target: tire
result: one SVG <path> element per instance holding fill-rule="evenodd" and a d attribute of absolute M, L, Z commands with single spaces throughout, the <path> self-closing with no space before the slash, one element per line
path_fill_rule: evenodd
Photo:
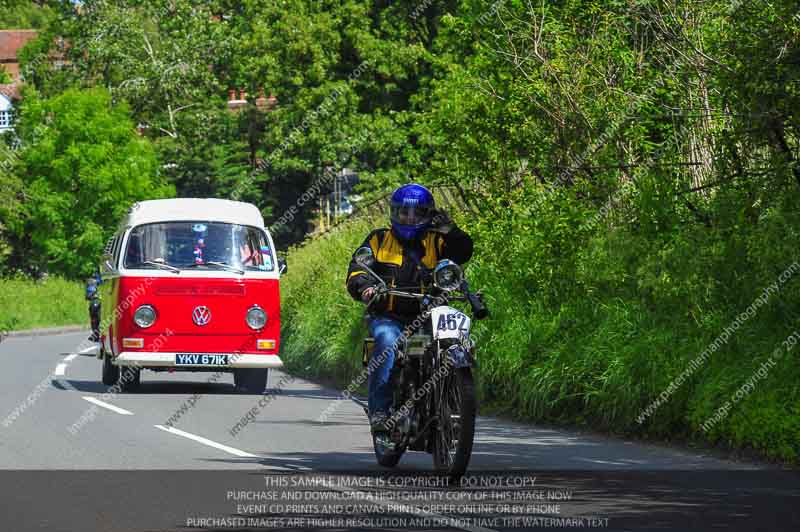
<path fill-rule="evenodd" d="M 385 449 L 378 440 L 375 434 L 372 434 L 373 444 L 375 454 L 378 464 L 384 467 L 391 468 L 395 467 L 399 462 L 404 452 L 405 451 L 390 451 Z"/>
<path fill-rule="evenodd" d="M 467 468 L 470 460 L 473 444 L 477 403 L 472 375 L 470 368 L 460 368 L 443 381 L 443 392 L 444 402 L 439 397 L 438 413 L 440 420 L 433 434 L 433 456 L 434 466 L 438 473 L 448 475 L 452 480 L 462 477 Z M 459 412 L 457 422 L 451 417 L 457 408 Z M 450 437 L 444 436 L 449 433 Z"/>
<path fill-rule="evenodd" d="M 265 390 L 270 370 L 266 369 L 234 369 L 234 381 L 236 389 L 241 393 L 262 395 Z"/>
<path fill-rule="evenodd" d="M 108 352 L 103 352 L 102 359 L 103 359 L 102 376 L 102 382 L 104 385 L 111 386 L 117 383 L 119 379 L 119 367 L 113 364 L 111 360 L 111 356 Z"/>
<path fill-rule="evenodd" d="M 119 367 L 119 377 L 117 383 L 120 392 L 132 392 L 137 390 L 140 384 L 141 374 L 141 369 L 128 366 Z"/>

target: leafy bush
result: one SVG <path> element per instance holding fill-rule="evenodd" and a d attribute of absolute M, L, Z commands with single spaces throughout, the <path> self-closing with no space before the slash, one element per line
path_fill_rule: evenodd
<path fill-rule="evenodd" d="M 16 266 L 27 270 L 56 272 L 73 278 L 90 275 L 102 250 L 114 227 L 134 202 L 144 199 L 174 196 L 174 188 L 160 177 L 157 155 L 149 141 L 137 136 L 127 105 L 112 102 L 110 94 L 104 88 L 86 90 L 70 89 L 58 96 L 48 99 L 40 99 L 33 90 L 26 93 L 16 129 L 22 143 L 18 173 L 25 186 L 25 199 L 20 208 L 20 217 L 9 219 L 8 229 L 16 235 L 15 258 Z"/>

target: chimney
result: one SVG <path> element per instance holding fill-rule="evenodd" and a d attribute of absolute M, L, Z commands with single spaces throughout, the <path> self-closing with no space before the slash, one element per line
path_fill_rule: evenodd
<path fill-rule="evenodd" d="M 259 92 L 259 97 L 255 101 L 257 108 L 262 111 L 267 111 L 271 110 L 274 106 L 277 100 L 273 94 L 270 94 L 270 98 L 266 98 L 263 88 Z"/>

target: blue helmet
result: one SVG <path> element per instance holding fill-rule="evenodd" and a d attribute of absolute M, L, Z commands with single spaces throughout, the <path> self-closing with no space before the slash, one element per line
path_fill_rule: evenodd
<path fill-rule="evenodd" d="M 390 216 L 392 228 L 396 236 L 405 240 L 414 240 L 430 227 L 435 208 L 435 203 L 432 193 L 425 187 L 414 182 L 397 188 L 391 196 Z"/>

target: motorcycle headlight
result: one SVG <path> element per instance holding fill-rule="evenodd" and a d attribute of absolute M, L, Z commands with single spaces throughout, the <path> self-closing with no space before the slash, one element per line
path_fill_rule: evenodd
<path fill-rule="evenodd" d="M 142 305 L 135 311 L 133 319 L 136 324 L 137 325 L 142 328 L 147 328 L 153 325 L 156 319 L 157 315 L 155 309 L 150 305 Z"/>
<path fill-rule="evenodd" d="M 246 321 L 249 327 L 255 330 L 262 329 L 265 325 L 267 321 L 267 315 L 263 309 L 256 305 L 251 308 L 247 311 L 246 317 Z"/>
<path fill-rule="evenodd" d="M 443 260 L 439 262 L 434 270 L 433 280 L 436 287 L 442 290 L 449 291 L 457 290 L 461 285 L 464 279 L 462 270 L 459 265 L 452 261 L 448 260 Z"/>

